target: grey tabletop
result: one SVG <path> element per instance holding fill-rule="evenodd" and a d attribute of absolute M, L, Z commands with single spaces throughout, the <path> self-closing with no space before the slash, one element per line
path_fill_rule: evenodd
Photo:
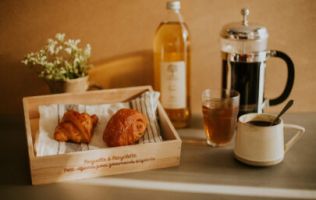
<path fill-rule="evenodd" d="M 306 127 L 306 133 L 300 141 L 287 153 L 283 162 L 272 167 L 253 167 L 245 165 L 233 158 L 233 143 L 224 148 L 212 148 L 206 145 L 200 117 L 194 117 L 191 128 L 178 130 L 179 134 L 183 141 L 180 166 L 176 167 L 149 171 L 73 181 L 36 186 L 31 185 L 28 162 L 24 125 L 12 125 L 2 128 L 1 134 L 2 138 L 0 148 L 0 199 L 7 199 L 124 199 L 161 199 L 165 198 L 172 199 L 281 199 L 316 199 L 316 137 L 315 133 L 316 127 L 316 113 L 299 113 L 297 114 L 287 114 L 283 117 L 285 122 L 300 125 Z"/>

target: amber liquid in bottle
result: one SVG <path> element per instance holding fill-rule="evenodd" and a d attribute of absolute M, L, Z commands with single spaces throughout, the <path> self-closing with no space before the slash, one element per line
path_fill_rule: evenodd
<path fill-rule="evenodd" d="M 161 102 L 175 128 L 183 128 L 189 126 L 190 114 L 190 41 L 188 29 L 185 23 L 181 22 L 162 22 L 157 29 L 154 41 L 154 88 L 161 92 Z"/>

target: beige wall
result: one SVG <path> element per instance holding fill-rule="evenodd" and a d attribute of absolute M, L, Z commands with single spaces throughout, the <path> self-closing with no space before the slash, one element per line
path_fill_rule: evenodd
<path fill-rule="evenodd" d="M 97 73 L 96 79 L 109 87 L 147 84 L 151 83 L 152 61 L 151 50 L 155 29 L 164 16 L 165 8 L 165 1 L 159 0 L 89 0 L 42 1 L 28 0 L 1 0 L 0 5 L 0 90 L 2 94 L 0 102 L 0 115 L 9 117 L 22 116 L 22 97 L 49 93 L 44 81 L 39 80 L 34 73 L 22 65 L 20 61 L 26 53 L 36 50 L 46 43 L 46 38 L 54 36 L 56 32 L 65 32 L 69 37 L 81 38 L 83 43 L 89 42 L 93 49 L 92 63 L 106 63 L 103 67 L 102 74 Z M 251 8 L 250 20 L 265 25 L 270 33 L 270 48 L 285 51 L 293 58 L 296 68 L 296 76 L 294 88 L 291 97 L 297 101 L 291 111 L 316 111 L 316 96 L 315 92 L 316 86 L 315 38 L 316 28 L 315 24 L 316 16 L 316 1 L 312 0 L 200 0 L 182 0 L 183 15 L 190 29 L 192 38 L 192 101 L 194 113 L 200 113 L 200 92 L 207 87 L 220 87 L 221 71 L 219 48 L 219 32 L 222 26 L 227 23 L 240 20 L 240 9 L 245 6 Z M 275 98 L 281 91 L 285 83 L 285 66 L 281 61 L 273 60 L 268 62 L 266 91 L 266 96 Z M 268 111 L 275 111 L 281 107 L 276 107 Z M 128 63 L 132 63 L 131 68 Z"/>

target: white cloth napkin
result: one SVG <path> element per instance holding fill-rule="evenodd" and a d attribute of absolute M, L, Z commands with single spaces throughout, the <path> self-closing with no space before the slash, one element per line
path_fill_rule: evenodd
<path fill-rule="evenodd" d="M 113 114 L 122 108 L 130 108 L 135 109 L 147 116 L 148 124 L 144 135 L 138 143 L 149 143 L 162 141 L 159 124 L 158 124 L 156 112 L 159 99 L 159 92 L 146 92 L 128 102 L 122 102 L 111 104 L 85 105 L 79 104 L 57 104 L 43 105 L 39 106 L 40 119 L 39 120 L 39 131 L 35 140 L 35 145 L 36 155 L 38 156 L 57 155 L 72 152 L 90 150 L 103 148 L 107 148 L 106 144 L 103 140 L 103 132 L 107 123 Z M 99 120 L 97 126 L 96 125 L 90 144 L 78 144 L 67 142 L 59 142 L 55 140 L 53 136 L 56 127 L 62 118 L 64 114 L 69 109 L 73 109 L 81 113 L 85 112 L 91 115 L 96 114 Z"/>

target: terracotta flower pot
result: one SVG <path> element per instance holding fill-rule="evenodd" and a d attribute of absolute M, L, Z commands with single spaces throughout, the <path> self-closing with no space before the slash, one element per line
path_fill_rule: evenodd
<path fill-rule="evenodd" d="M 86 77 L 82 77 L 75 79 L 69 79 L 65 81 L 46 81 L 49 87 L 51 93 L 70 93 L 83 92 L 87 90 L 89 86 L 88 76 L 84 76 Z"/>

